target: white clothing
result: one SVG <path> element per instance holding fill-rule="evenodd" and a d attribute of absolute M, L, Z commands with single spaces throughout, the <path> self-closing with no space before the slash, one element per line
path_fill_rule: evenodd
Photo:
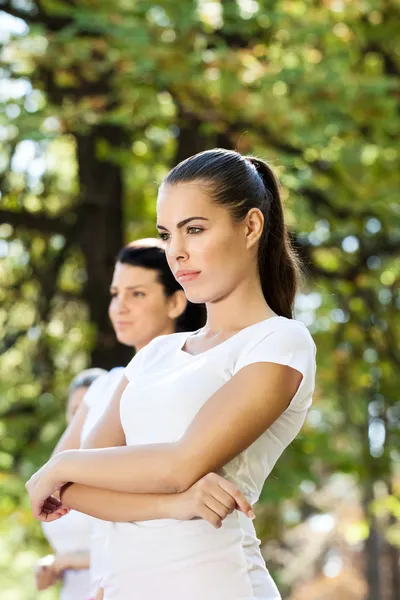
<path fill-rule="evenodd" d="M 82 428 L 81 437 L 81 445 L 85 441 L 90 433 L 106 411 L 113 395 L 117 388 L 122 378 L 124 371 L 123 367 L 117 367 L 110 370 L 109 372 L 102 375 L 95 380 L 88 389 L 84 396 L 83 401 L 88 408 L 88 413 Z"/>
<path fill-rule="evenodd" d="M 82 445 L 105 412 L 121 380 L 124 370 L 122 367 L 116 367 L 109 372 L 97 378 L 89 388 L 84 397 L 83 402 L 88 406 L 88 412 L 82 429 L 81 438 Z M 90 562 L 90 597 L 95 597 L 99 588 L 104 572 L 104 562 L 105 544 L 107 537 L 110 523 L 99 519 L 91 518 Z"/>
<path fill-rule="evenodd" d="M 198 355 L 190 355 L 182 349 L 191 333 L 179 333 L 157 338 L 137 354 L 124 371 L 129 383 L 121 399 L 120 414 L 128 445 L 172 443 L 180 439 L 200 409 L 214 393 L 233 377 L 239 370 L 252 363 L 271 362 L 290 366 L 302 373 L 303 377 L 298 390 L 289 407 L 252 445 L 224 467 L 221 474 L 236 484 L 252 504 L 257 501 L 265 481 L 282 452 L 298 434 L 311 402 L 315 376 L 315 346 L 307 329 L 302 323 L 282 317 L 273 317 L 244 329 L 224 342 Z M 265 566 L 252 522 L 240 512 L 234 511 L 217 530 L 204 520 L 178 521 L 166 519 L 145 522 L 113 523 L 108 537 L 106 570 L 102 585 L 107 600 L 279 600 L 280 595 Z"/>
<path fill-rule="evenodd" d="M 90 529 L 91 517 L 75 511 L 71 511 L 67 515 L 55 521 L 47 523 L 43 521 L 42 528 L 45 536 L 57 554 L 81 552 L 89 552 L 90 548 Z M 79 570 L 69 569 L 63 573 L 62 586 L 60 600 L 88 600 L 90 585 L 89 569 L 83 569 Z"/>
<path fill-rule="evenodd" d="M 104 554 L 103 550 L 107 536 L 107 529 L 110 524 L 76 511 L 71 510 L 69 514 L 53 522 L 47 523 L 42 523 L 43 532 L 56 553 L 77 552 L 90 552 L 90 569 L 76 570 L 70 569 L 64 573 L 60 600 L 85 600 L 96 595 L 103 575 L 103 562 Z M 83 401 L 88 407 L 88 413 L 81 432 L 81 444 L 82 444 L 105 411 L 112 396 L 120 381 L 123 374 L 123 368 L 119 367 L 97 378 L 91 385 L 84 396 Z"/>

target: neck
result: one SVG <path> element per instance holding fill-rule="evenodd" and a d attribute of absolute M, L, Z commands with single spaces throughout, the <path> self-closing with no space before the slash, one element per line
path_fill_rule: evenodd
<path fill-rule="evenodd" d="M 222 298 L 207 304 L 207 320 L 205 328 L 205 333 L 229 333 L 239 331 L 244 328 L 269 318 L 275 315 L 274 311 L 268 306 L 263 294 L 260 281 L 257 275 L 252 275 L 242 281 L 237 287 Z"/>

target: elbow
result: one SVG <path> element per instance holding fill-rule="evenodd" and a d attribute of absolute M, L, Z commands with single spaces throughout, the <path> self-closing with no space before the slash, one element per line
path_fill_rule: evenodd
<path fill-rule="evenodd" d="M 167 471 L 167 476 L 164 481 L 164 486 L 166 493 L 182 493 L 189 489 L 199 478 L 195 472 L 194 465 L 187 461 L 183 457 L 179 456 L 170 462 L 170 467 Z"/>
<path fill-rule="evenodd" d="M 191 487 L 192 483 L 191 478 L 188 473 L 178 468 L 174 468 L 164 479 L 162 483 L 162 492 L 169 494 L 181 493 L 185 491 Z"/>

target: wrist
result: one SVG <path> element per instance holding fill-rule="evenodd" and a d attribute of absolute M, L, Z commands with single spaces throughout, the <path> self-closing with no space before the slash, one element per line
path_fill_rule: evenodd
<path fill-rule="evenodd" d="M 186 520 L 191 518 L 188 513 L 188 509 L 186 499 L 186 492 L 171 494 L 167 495 L 167 502 L 166 507 L 168 514 L 168 518 L 179 520 Z"/>
<path fill-rule="evenodd" d="M 68 482 L 70 479 L 70 464 L 73 457 L 73 451 L 68 450 L 60 453 L 53 457 L 50 462 L 51 468 L 51 475 L 52 479 L 56 482 Z"/>
<path fill-rule="evenodd" d="M 52 566 L 53 572 L 54 572 L 58 575 L 68 568 L 69 567 L 68 560 L 68 554 L 57 554 L 55 558 L 54 562 Z"/>

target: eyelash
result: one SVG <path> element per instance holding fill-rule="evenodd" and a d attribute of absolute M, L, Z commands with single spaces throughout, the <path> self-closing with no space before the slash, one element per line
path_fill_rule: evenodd
<path fill-rule="evenodd" d="M 187 233 L 190 235 L 196 235 L 204 231 L 202 228 L 192 226 L 187 228 Z M 162 241 L 166 241 L 170 238 L 170 234 L 165 232 L 160 232 L 159 231 L 158 236 Z"/>
<path fill-rule="evenodd" d="M 132 296 L 135 297 L 144 297 L 147 295 L 143 292 L 137 291 L 136 292 L 132 292 Z M 115 291 L 114 293 L 110 293 L 110 295 L 111 299 L 115 298 L 118 295 Z"/>

